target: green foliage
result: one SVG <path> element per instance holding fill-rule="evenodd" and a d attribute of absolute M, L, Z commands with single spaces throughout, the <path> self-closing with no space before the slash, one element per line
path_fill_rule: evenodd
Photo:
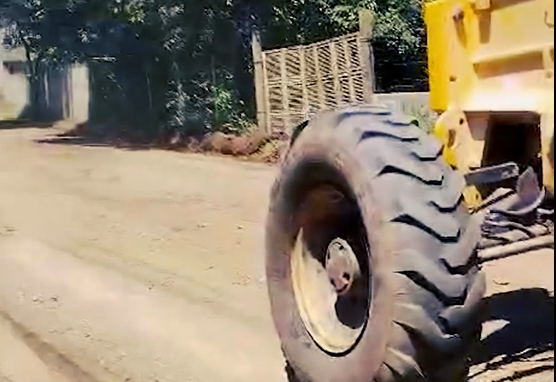
<path fill-rule="evenodd" d="M 213 105 L 213 110 L 214 126 L 219 130 L 229 133 L 242 133 L 247 131 L 251 125 L 246 115 L 242 110 L 244 110 L 244 106 L 242 101 L 238 99 L 233 90 L 224 84 L 216 84 L 213 88 L 213 93 L 210 101 Z"/>
<path fill-rule="evenodd" d="M 423 57 L 424 31 L 421 13 L 421 0 L 199 0 L 192 1 L 174 0 L 0 0 L 0 19 L 8 31 L 4 43 L 10 47 L 23 46 L 28 54 L 31 77 L 40 78 L 40 65 L 65 62 L 84 61 L 92 66 L 93 119 L 110 120 L 155 134 L 177 130 L 194 133 L 216 130 L 239 132 L 246 128 L 254 116 L 252 70 L 252 60 L 250 56 L 250 36 L 253 28 L 260 28 L 264 48 L 309 43 L 354 31 L 358 29 L 358 9 L 365 8 L 375 12 L 375 27 L 373 39 L 376 66 L 380 71 L 379 85 L 388 88 L 390 81 L 382 79 L 403 74 L 408 62 L 416 62 L 419 73 Z"/>
<path fill-rule="evenodd" d="M 438 117 L 439 116 L 426 105 L 415 103 L 406 103 L 408 104 L 403 104 L 401 108 L 404 114 L 412 118 L 416 121 L 417 125 L 427 132 L 431 132 Z"/>

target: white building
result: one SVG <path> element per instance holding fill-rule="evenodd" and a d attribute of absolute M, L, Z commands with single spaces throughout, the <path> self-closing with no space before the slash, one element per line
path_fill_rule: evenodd
<path fill-rule="evenodd" d="M 39 107 L 44 115 L 53 120 L 71 119 L 80 122 L 88 120 L 89 94 L 89 79 L 87 67 L 83 65 L 76 65 L 60 68 L 49 68 L 46 72 L 43 79 Z M 0 44 L 0 120 L 5 120 L 25 118 L 30 105 L 29 83 L 26 72 L 26 60 L 25 51 L 21 48 L 8 50 Z M 0 29 L 0 43 L 3 39 L 4 33 Z"/>

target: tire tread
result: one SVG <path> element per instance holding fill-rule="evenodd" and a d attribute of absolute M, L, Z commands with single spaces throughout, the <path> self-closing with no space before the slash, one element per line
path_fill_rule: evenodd
<path fill-rule="evenodd" d="M 378 196 L 386 209 L 387 223 L 413 230 L 413 235 L 419 237 L 421 251 L 402 247 L 393 258 L 398 290 L 391 330 L 392 334 L 387 347 L 385 360 L 374 382 L 408 382 L 419 381 L 442 382 L 460 382 L 464 380 L 466 355 L 474 341 L 469 325 L 476 327 L 481 324 L 475 318 L 485 287 L 484 278 L 474 264 L 480 233 L 477 222 L 464 212 L 462 192 L 465 186 L 464 178 L 443 161 L 441 143 L 410 123 L 394 119 L 379 108 L 346 108 L 335 113 L 334 134 L 342 135 L 338 142 L 353 142 L 355 153 L 368 171 L 369 181 L 379 183 L 386 190 Z M 435 365 L 452 362 L 456 366 L 445 369 L 439 376 L 435 370 Z M 294 372 L 289 382 L 320 382 L 293 378 L 300 374 Z M 309 124 L 308 129 L 318 129 L 324 127 Z M 445 370 L 454 369 L 453 375 Z M 391 192 L 400 189 L 405 192 Z"/>

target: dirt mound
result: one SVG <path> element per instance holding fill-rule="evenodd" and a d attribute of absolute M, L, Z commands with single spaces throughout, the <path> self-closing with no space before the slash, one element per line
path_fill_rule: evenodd
<path fill-rule="evenodd" d="M 149 147 L 189 152 L 220 154 L 272 163 L 278 162 L 286 145 L 287 137 L 281 135 L 273 137 L 266 133 L 256 131 L 243 135 L 226 134 L 222 132 L 208 133 L 202 136 L 192 136 L 181 133 L 161 134 L 157 139 L 149 141 Z M 91 124 L 84 122 L 65 129 L 61 135 L 65 137 L 86 138 L 108 144 L 114 144 L 119 146 L 126 143 L 145 143 L 144 137 L 140 137 L 137 132 L 120 131 L 117 135 L 113 126 L 105 124 Z"/>
<path fill-rule="evenodd" d="M 274 137 L 267 134 L 256 131 L 249 134 L 239 136 L 220 132 L 206 134 L 200 137 L 185 136 L 179 133 L 174 135 L 166 146 L 170 149 L 181 151 L 185 151 L 226 155 L 264 162 L 273 163 L 278 162 L 287 144 L 287 138 L 280 136 Z"/>
<path fill-rule="evenodd" d="M 203 137 L 200 142 L 199 147 L 201 151 L 221 153 L 221 154 L 239 156 L 248 156 L 252 155 L 260 149 L 269 139 L 268 135 L 261 133 L 255 133 L 247 135 L 239 136 L 217 132 L 216 133 L 208 134 Z"/>

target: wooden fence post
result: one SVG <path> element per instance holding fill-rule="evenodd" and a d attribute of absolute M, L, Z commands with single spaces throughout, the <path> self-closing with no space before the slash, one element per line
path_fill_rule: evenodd
<path fill-rule="evenodd" d="M 374 15 L 371 9 L 360 9 L 359 12 L 360 54 L 363 75 L 364 91 L 364 101 L 367 103 L 372 103 L 374 96 L 374 85 L 375 81 L 374 70 L 374 61 L 371 42 L 374 23 Z"/>
<path fill-rule="evenodd" d="M 256 102 L 257 123 L 260 132 L 264 132 L 268 133 L 266 102 L 266 90 L 264 77 L 265 77 L 263 61 L 263 54 L 259 29 L 255 26 L 252 30 L 251 37 L 252 52 L 254 69 L 254 79 Z"/>

